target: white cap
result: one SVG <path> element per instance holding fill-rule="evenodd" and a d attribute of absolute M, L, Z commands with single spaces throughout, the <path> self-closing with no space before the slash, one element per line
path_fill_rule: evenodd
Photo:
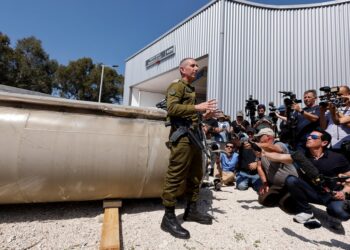
<path fill-rule="evenodd" d="M 268 135 L 273 136 L 275 135 L 274 131 L 270 128 L 262 128 L 262 130 L 261 128 L 257 134 L 255 134 L 255 137 L 261 137 L 263 135 Z"/>

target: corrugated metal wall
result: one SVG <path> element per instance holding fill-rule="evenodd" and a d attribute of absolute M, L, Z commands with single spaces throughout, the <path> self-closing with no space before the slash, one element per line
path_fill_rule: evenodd
<path fill-rule="evenodd" d="M 210 53 L 212 55 L 209 63 L 215 65 L 215 60 L 218 60 L 219 55 L 217 52 L 219 48 L 218 44 L 219 34 L 218 36 L 219 14 L 219 3 L 216 2 L 181 25 L 169 33 L 158 40 L 147 48 L 128 60 L 126 63 L 125 78 L 124 99 L 127 103 L 129 99 L 129 87 L 131 86 L 178 67 L 179 62 L 186 57 L 191 57 L 198 58 L 206 55 Z M 148 69 L 145 66 L 145 60 L 174 45 L 175 47 L 175 56 L 163 62 Z M 216 73 L 209 77 L 208 82 L 215 82 L 212 77 L 218 74 Z M 215 72 L 215 66 L 212 72 Z"/>
<path fill-rule="evenodd" d="M 223 94 L 223 110 L 232 115 L 239 109 L 243 109 L 246 101 L 251 94 L 262 103 L 267 104 L 272 100 L 277 104 L 283 104 L 282 95 L 277 92 L 281 90 L 296 92 L 298 98 L 302 99 L 302 95 L 305 90 L 313 88 L 318 90 L 320 86 L 329 85 L 334 86 L 346 83 L 350 84 L 350 6 L 349 2 L 336 5 L 298 9 L 274 9 L 257 7 L 227 0 L 225 8 L 225 38 Z"/>
<path fill-rule="evenodd" d="M 185 22 L 127 61 L 125 76 L 125 91 L 124 100 L 129 100 L 129 86 L 139 83 L 176 67 L 181 59 L 190 56 L 196 58 L 209 55 L 208 70 L 208 99 L 221 97 L 221 105 L 225 112 L 234 116 L 236 111 L 244 108 L 246 99 L 251 94 L 262 103 L 273 101 L 277 104 L 282 104 L 282 98 L 278 90 L 289 90 L 294 91 L 300 99 L 304 90 L 327 85 L 333 86 L 350 82 L 350 1 L 343 1 L 336 4 L 321 4 L 317 7 L 299 8 L 286 8 L 257 5 L 246 2 L 227 1 L 215 1 L 202 11 Z M 145 60 L 175 44 L 176 53 L 174 57 L 165 61 L 159 65 L 146 70 Z M 224 27 L 223 43 L 220 40 L 220 23 L 222 6 L 224 6 Z M 224 45 L 222 56 L 220 52 L 220 44 Z"/>

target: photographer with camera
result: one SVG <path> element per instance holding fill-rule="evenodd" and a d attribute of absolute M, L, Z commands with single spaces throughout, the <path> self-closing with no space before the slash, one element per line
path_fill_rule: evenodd
<path fill-rule="evenodd" d="M 229 141 L 230 137 L 231 126 L 230 125 L 230 121 L 227 121 L 227 117 L 225 115 L 222 111 L 219 111 L 216 116 L 218 124 L 219 132 L 214 135 L 215 141 L 219 143 L 223 146 L 223 144 Z"/>
<path fill-rule="evenodd" d="M 347 151 L 344 147 L 344 145 L 349 144 L 350 147 L 350 100 L 344 100 L 340 97 L 350 95 L 350 90 L 348 86 L 341 86 L 336 88 L 335 89 L 335 99 L 328 100 L 325 102 L 320 103 L 320 123 L 321 128 L 325 129 L 332 136 L 331 147 L 332 150 L 337 152 L 342 153 L 350 160 L 350 151 Z M 332 89 L 324 87 L 320 89 Z"/>
<path fill-rule="evenodd" d="M 350 218 L 350 211 L 345 209 L 344 205 L 344 201 L 350 190 L 350 183 L 339 183 L 336 178 L 339 176 L 350 176 L 350 165 L 343 155 L 331 151 L 326 148 L 331 141 L 331 135 L 324 130 L 318 129 L 313 131 L 307 136 L 306 149 L 307 147 L 306 160 L 295 157 L 296 153 L 288 154 L 283 154 L 264 152 L 262 155 L 274 162 L 280 162 L 290 164 L 294 161 L 299 165 L 299 178 L 295 176 L 288 176 L 284 184 L 296 202 L 297 213 L 293 221 L 304 224 L 314 221 L 312 209 L 309 203 L 313 203 L 327 206 L 327 213 L 333 217 L 345 221 Z M 311 177 L 306 168 L 308 164 L 316 168 L 317 178 L 314 173 Z M 335 179 L 335 181 L 327 182 L 326 179 Z"/>
<path fill-rule="evenodd" d="M 250 120 L 251 126 L 255 126 L 254 125 L 256 121 L 255 118 L 255 114 L 257 110 L 256 106 L 259 104 L 259 101 L 255 99 L 253 99 L 252 95 L 249 95 L 249 99 L 247 101 L 246 99 L 246 104 L 245 108 L 246 116 L 249 116 Z"/>
<path fill-rule="evenodd" d="M 269 207 L 279 206 L 284 211 L 291 213 L 295 212 L 294 209 L 294 202 L 284 185 L 286 178 L 291 175 L 298 176 L 296 169 L 292 164 L 287 164 L 276 162 L 272 162 L 261 153 L 265 151 L 286 154 L 290 153 L 285 143 L 280 142 L 275 139 L 275 134 L 273 130 L 269 128 L 262 128 L 255 136 L 257 143 L 251 143 L 252 147 L 255 151 L 258 158 L 257 163 L 257 170 L 261 180 L 262 185 L 259 191 L 259 196 L 258 201 L 261 205 Z"/>
<path fill-rule="evenodd" d="M 264 128 L 272 128 L 270 129 L 274 130 L 274 124 L 272 118 L 269 116 L 265 115 L 266 108 L 264 104 L 259 104 L 258 107 L 257 112 L 258 110 L 258 115 L 255 119 L 254 129 L 258 131 L 259 131 Z"/>
<path fill-rule="evenodd" d="M 247 128 L 251 125 L 250 124 L 246 119 L 245 121 L 243 111 L 238 111 L 236 115 L 236 120 L 235 120 L 231 123 L 231 127 L 234 134 L 237 134 L 241 132 L 244 133 L 246 133 Z"/>
<path fill-rule="evenodd" d="M 308 90 L 304 92 L 303 99 L 305 106 L 303 109 L 299 104 L 295 103 L 292 104 L 292 109 L 297 112 L 296 117 L 297 122 L 296 127 L 296 147 L 305 151 L 305 146 L 307 138 L 306 136 L 312 131 L 319 126 L 319 122 L 320 110 L 319 106 L 316 104 L 317 96 L 316 90 Z"/>
<path fill-rule="evenodd" d="M 254 140 L 254 134 L 255 130 L 252 128 L 248 128 L 247 131 L 248 138 L 242 138 L 240 143 L 239 150 L 238 165 L 236 169 L 236 185 L 238 190 L 247 190 L 250 186 L 257 192 L 258 192 L 262 184 L 259 176 L 257 170 L 257 163 L 256 156 L 249 142 Z"/>
<path fill-rule="evenodd" d="M 281 105 L 277 108 L 277 112 L 275 113 L 277 118 L 280 119 L 279 127 L 279 131 L 285 130 L 287 126 L 287 124 L 286 109 L 285 105 Z"/>

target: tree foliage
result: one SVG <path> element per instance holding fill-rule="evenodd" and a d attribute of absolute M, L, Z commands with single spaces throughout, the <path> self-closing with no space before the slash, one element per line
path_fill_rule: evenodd
<path fill-rule="evenodd" d="M 14 71 L 15 67 L 14 62 L 15 64 L 14 56 L 14 52 L 12 48 L 10 46 L 10 41 L 9 37 L 4 34 L 3 35 L 0 31 L 0 83 L 7 85 L 12 85 L 14 84 L 14 80 L 13 80 L 15 75 Z"/>
<path fill-rule="evenodd" d="M 51 94 L 52 90 L 52 86 L 57 68 L 59 64 L 54 60 L 50 60 L 48 54 L 44 50 L 41 45 L 41 41 L 33 37 L 28 37 L 30 38 L 25 38 L 18 41 L 14 51 L 15 60 L 16 64 L 16 74 L 15 81 L 16 87 L 23 88 L 44 93 Z"/>
<path fill-rule="evenodd" d="M 75 61 L 71 61 L 68 66 L 60 65 L 56 73 L 55 86 L 59 91 L 61 96 L 71 99 L 88 100 L 93 100 L 92 93 L 90 89 L 91 82 L 90 77 L 91 72 L 94 66 L 92 60 L 89 58 L 83 58 Z"/>
<path fill-rule="evenodd" d="M 102 64 L 94 64 L 92 59 L 87 57 L 81 58 L 70 62 L 67 66 L 58 64 L 56 60 L 51 60 L 49 56 L 42 47 L 41 41 L 32 36 L 18 40 L 14 48 L 11 47 L 10 38 L 0 32 L 0 84 L 3 84 L 45 93 L 50 94 L 54 93 L 66 98 L 91 101 L 97 101 L 98 99 L 102 68 Z M 116 70 L 110 67 L 105 67 L 104 70 L 102 94 L 102 102 L 117 103 L 121 103 L 124 77 L 118 74 Z"/>
<path fill-rule="evenodd" d="M 103 102 L 120 103 L 122 99 L 123 90 L 122 85 L 123 87 L 124 78 L 121 74 L 120 76 L 115 69 L 107 66 L 105 67 L 104 68 L 104 73 L 102 90 L 101 101 Z M 99 91 L 100 86 L 100 82 L 102 70 L 102 65 L 101 64 L 97 65 L 96 65 L 92 73 L 92 79 L 94 84 L 98 83 L 97 84 L 97 91 Z"/>
<path fill-rule="evenodd" d="M 82 58 L 75 61 L 72 61 L 66 66 L 61 65 L 58 69 L 56 73 L 55 88 L 58 89 L 61 96 L 66 98 L 91 101 L 98 101 L 100 82 L 102 70 L 102 65 L 94 64 L 91 58 Z M 123 77 L 117 73 L 113 68 L 105 67 L 104 71 L 102 95 L 101 102 L 120 103 L 122 92 Z"/>

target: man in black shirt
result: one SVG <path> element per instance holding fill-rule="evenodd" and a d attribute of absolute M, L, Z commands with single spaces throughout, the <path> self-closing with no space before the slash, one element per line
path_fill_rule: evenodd
<path fill-rule="evenodd" d="M 254 129 L 258 132 L 262 129 L 265 128 L 269 128 L 274 129 L 274 125 L 271 117 L 267 115 L 265 115 L 266 107 L 264 104 L 259 104 L 257 108 L 258 115 L 255 119 Z"/>
<path fill-rule="evenodd" d="M 237 134 L 240 132 L 247 132 L 247 128 L 251 125 L 250 124 L 247 120 L 244 119 L 244 115 L 242 111 L 238 111 L 236 115 L 236 120 L 235 120 L 231 123 L 231 127 L 234 133 Z"/>
<path fill-rule="evenodd" d="M 238 163 L 236 170 L 236 186 L 238 190 L 246 190 L 251 187 L 258 192 L 262 184 L 259 176 L 257 170 L 257 158 L 252 148 L 248 141 L 248 140 L 253 141 L 254 137 L 255 130 L 249 126 L 246 131 L 248 138 L 243 136 L 240 140 Z"/>
<path fill-rule="evenodd" d="M 345 184 L 343 185 L 336 182 L 331 182 L 324 185 L 315 185 L 307 176 L 300 173 L 300 178 L 293 176 L 288 176 L 285 182 L 285 184 L 292 196 L 297 201 L 296 206 L 298 213 L 294 218 L 294 221 L 300 223 L 306 223 L 313 219 L 313 215 L 311 207 L 309 203 L 313 203 L 327 206 L 327 213 L 332 216 L 342 221 L 350 220 L 350 212 L 344 209 L 344 201 L 346 196 L 350 191 L 350 184 Z M 330 134 L 322 130 L 313 130 L 307 137 L 306 146 L 308 150 L 306 156 L 318 170 L 321 175 L 328 177 L 336 177 L 341 175 L 350 176 L 350 168 L 349 163 L 343 155 L 328 150 L 327 147 L 331 140 Z M 265 152 L 264 155 L 271 160 L 280 162 L 291 163 L 293 160 L 289 154 L 282 155 L 278 154 Z"/>
<path fill-rule="evenodd" d="M 257 169 L 257 163 L 255 154 L 249 143 L 245 140 L 240 147 L 239 152 L 239 158 L 238 165 L 236 171 L 236 181 L 237 189 L 240 190 L 246 190 L 251 186 L 254 190 L 258 192 L 260 187 L 261 187 L 262 183 L 258 174 Z"/>
<path fill-rule="evenodd" d="M 293 104 L 292 108 L 295 112 L 296 118 L 298 122 L 297 123 L 296 131 L 297 133 L 296 137 L 297 141 L 297 148 L 300 149 L 306 150 L 305 147 L 307 139 L 306 136 L 319 126 L 319 122 L 320 110 L 319 106 L 316 104 L 317 96 L 316 90 L 308 90 L 304 92 L 303 100 L 306 107 L 302 108 L 299 104 L 295 103 Z"/>

